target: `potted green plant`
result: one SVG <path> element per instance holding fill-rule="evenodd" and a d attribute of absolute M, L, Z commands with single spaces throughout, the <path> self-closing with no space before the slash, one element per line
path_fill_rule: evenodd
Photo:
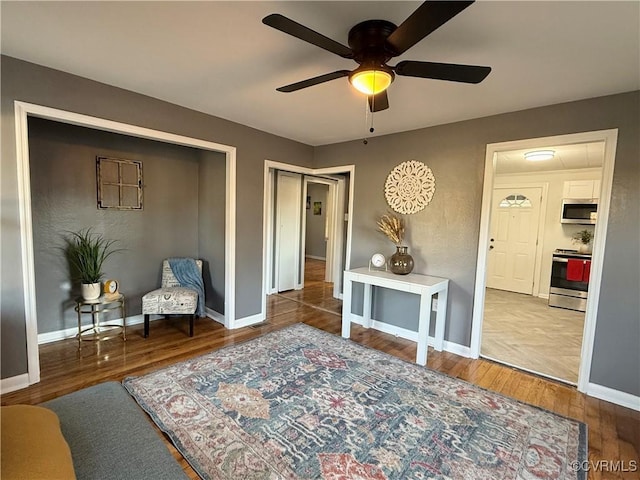
<path fill-rule="evenodd" d="M 587 229 L 583 229 L 575 233 L 572 238 L 574 244 L 577 244 L 579 252 L 584 253 L 591 253 L 591 243 L 593 239 L 593 232 Z"/>
<path fill-rule="evenodd" d="M 105 261 L 111 255 L 120 250 L 113 248 L 116 240 L 107 240 L 100 234 L 93 233 L 91 227 L 77 232 L 69 232 L 69 235 L 65 238 L 66 242 L 65 252 L 69 263 L 72 278 L 80 282 L 81 286 L 82 295 L 85 300 L 93 300 L 99 298 L 101 291 L 101 285 L 100 281 L 103 276 L 102 268 Z"/>

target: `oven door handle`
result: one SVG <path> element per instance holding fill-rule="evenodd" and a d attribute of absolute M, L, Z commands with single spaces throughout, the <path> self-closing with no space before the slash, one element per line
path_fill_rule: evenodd
<path fill-rule="evenodd" d="M 568 263 L 568 259 L 559 257 L 552 257 L 552 261 L 555 262 L 557 262 Z"/>

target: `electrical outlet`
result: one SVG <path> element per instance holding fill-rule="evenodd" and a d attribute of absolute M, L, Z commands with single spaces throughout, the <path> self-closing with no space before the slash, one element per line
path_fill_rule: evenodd
<path fill-rule="evenodd" d="M 435 299 L 432 299 L 432 311 L 436 312 L 437 310 L 438 303 L 438 299 L 437 298 L 433 298 Z"/>

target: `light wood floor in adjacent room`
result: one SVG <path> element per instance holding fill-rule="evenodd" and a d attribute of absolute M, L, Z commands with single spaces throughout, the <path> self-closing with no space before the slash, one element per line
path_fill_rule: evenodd
<path fill-rule="evenodd" d="M 577 384 L 584 323 L 584 312 L 548 306 L 548 300 L 528 295 L 488 288 L 486 288 L 485 309 L 483 324 L 481 354 L 492 359 L 545 375 Z"/>
<path fill-rule="evenodd" d="M 108 380 L 120 381 L 127 376 L 137 376 L 160 368 L 225 346 L 242 342 L 298 322 L 302 322 L 340 336 L 341 319 L 332 301 L 319 293 L 330 287 L 321 280 L 310 281 L 305 284 L 309 290 L 299 299 L 286 298 L 296 292 L 267 297 L 267 320 L 258 326 L 228 331 L 216 322 L 203 318 L 196 321 L 194 338 L 188 337 L 188 321 L 160 320 L 151 323 L 149 339 L 142 338 L 142 324 L 129 328 L 126 342 L 116 338 L 97 344 L 87 342 L 79 354 L 76 341 L 71 339 L 44 345 L 40 347 L 41 382 L 25 389 L 1 396 L 2 405 L 21 403 L 35 404 Z M 486 360 L 473 360 L 445 352 L 437 352 L 429 348 L 428 368 L 444 373 L 516 399 L 587 423 L 589 428 L 589 461 L 596 462 L 600 460 L 627 462 L 640 459 L 640 413 L 578 393 L 575 388 L 536 376 Z M 352 325 L 352 340 L 411 362 L 415 360 L 416 344 L 375 330 L 366 330 L 357 325 Z M 588 480 L 615 479 L 638 479 L 638 473 L 590 471 Z M 199 478 L 166 438 L 168 447 L 190 477 Z M 314 289 L 320 296 L 322 309 L 312 307 Z"/>

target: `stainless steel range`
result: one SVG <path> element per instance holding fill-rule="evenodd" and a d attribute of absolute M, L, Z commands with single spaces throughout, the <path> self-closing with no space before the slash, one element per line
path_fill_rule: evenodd
<path fill-rule="evenodd" d="M 589 283 L 591 260 L 591 254 L 580 253 L 576 250 L 557 249 L 553 253 L 549 299 L 548 303 L 550 306 L 582 311 L 586 311 L 586 307 Z"/>

